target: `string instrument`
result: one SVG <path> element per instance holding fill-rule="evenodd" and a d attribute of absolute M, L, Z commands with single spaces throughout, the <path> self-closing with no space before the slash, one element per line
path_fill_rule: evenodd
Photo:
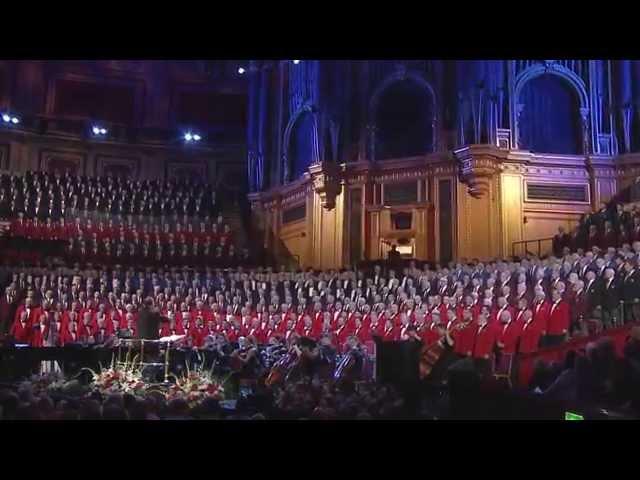
<path fill-rule="evenodd" d="M 270 387 L 279 383 L 286 379 L 298 363 L 299 359 L 295 351 L 290 351 L 277 361 L 271 369 L 265 381 L 265 386 Z"/>
<path fill-rule="evenodd" d="M 344 355 L 343 356 L 338 364 L 334 373 L 334 381 L 338 382 L 344 379 L 352 370 L 356 364 L 356 353 L 354 348 Z"/>
<path fill-rule="evenodd" d="M 454 326 L 449 330 L 437 341 L 430 345 L 424 345 L 421 350 L 419 364 L 419 373 L 420 379 L 425 379 L 430 375 L 434 367 L 440 359 L 446 349 L 445 344 L 442 340 L 452 331 L 461 330 L 467 327 L 471 322 L 461 323 Z"/>
<path fill-rule="evenodd" d="M 230 365 L 233 371 L 240 371 L 249 360 L 251 357 L 253 349 L 249 348 L 250 349 L 238 350 L 234 351 L 230 357 Z"/>

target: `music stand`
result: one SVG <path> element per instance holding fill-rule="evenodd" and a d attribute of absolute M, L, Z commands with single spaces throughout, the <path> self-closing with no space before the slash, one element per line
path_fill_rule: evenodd
<path fill-rule="evenodd" d="M 158 340 L 140 339 L 120 339 L 117 358 L 116 365 L 121 366 L 127 365 L 126 359 L 131 357 L 135 347 L 139 344 L 140 348 L 140 357 L 139 366 L 141 367 L 141 371 L 148 367 L 155 367 L 164 366 L 164 383 L 168 383 L 170 352 L 171 347 L 174 341 L 171 337 L 166 337 Z M 158 345 L 159 350 L 164 343 L 165 347 L 164 362 L 145 362 L 145 344 L 150 345 Z M 125 361 L 122 361 L 122 350 L 123 346 L 128 346 L 127 355 L 126 353 Z"/>

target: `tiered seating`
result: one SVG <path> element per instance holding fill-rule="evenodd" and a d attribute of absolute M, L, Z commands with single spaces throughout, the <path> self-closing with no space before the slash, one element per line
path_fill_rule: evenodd
<path fill-rule="evenodd" d="M 229 343 L 248 335 L 263 344 L 278 336 L 289 342 L 301 335 L 317 339 L 327 337 L 341 350 L 352 336 L 367 345 L 375 335 L 386 341 L 415 339 L 430 344 L 442 340 L 446 330 L 451 334 L 456 355 L 485 360 L 493 357 L 495 351 L 508 354 L 535 352 L 541 346 L 553 346 L 569 339 L 588 335 L 603 328 L 613 328 L 640 320 L 640 274 L 636 269 L 638 255 L 620 250 L 618 257 L 573 254 L 562 258 L 526 259 L 516 262 L 475 263 L 434 270 L 412 266 L 402 272 L 383 274 L 379 267 L 369 271 L 274 273 L 258 270 L 242 271 L 157 269 L 137 272 L 133 269 L 36 271 L 16 270 L 4 304 L 21 303 L 14 317 L 4 319 L 4 325 L 12 324 L 13 335 L 20 340 L 38 344 L 39 335 L 52 325 L 61 332 L 56 342 L 83 340 L 92 343 L 114 335 L 119 328 L 135 332 L 136 312 L 144 297 L 152 296 L 168 320 L 162 328 L 162 335 L 186 333 L 196 347 L 205 345 L 208 338 L 223 335 Z M 33 302 L 29 313 L 25 313 L 26 302 Z"/>
<path fill-rule="evenodd" d="M 621 247 L 626 244 L 630 245 L 634 242 L 640 241 L 640 210 L 637 203 L 621 203 L 613 201 L 606 205 L 602 205 L 600 209 L 590 214 L 586 214 L 582 217 L 578 226 L 568 235 L 562 228 L 554 238 L 553 249 L 555 256 L 561 255 L 564 249 L 567 248 L 572 251 L 583 250 L 591 250 L 595 247 L 602 250 Z"/>
<path fill-rule="evenodd" d="M 136 181 L 111 177 L 89 178 L 39 172 L 28 173 L 23 177 L 3 175 L 0 181 L 0 217 L 12 221 L 8 234 L 10 241 L 4 256 L 14 261 L 33 263 L 42 258 L 43 254 L 62 257 L 70 263 L 117 264 L 130 264 L 150 266 L 208 264 L 229 266 L 248 259 L 248 252 L 235 249 L 231 228 L 226 225 L 220 211 L 215 191 L 210 185 L 185 182 Z"/>

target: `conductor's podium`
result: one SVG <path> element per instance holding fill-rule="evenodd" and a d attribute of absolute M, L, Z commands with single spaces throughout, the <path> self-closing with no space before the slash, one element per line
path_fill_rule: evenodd
<path fill-rule="evenodd" d="M 164 367 L 164 382 L 169 383 L 170 354 L 172 349 L 184 339 L 186 335 L 173 335 L 175 336 L 164 337 L 160 339 L 120 339 L 117 347 L 116 366 L 123 367 L 129 365 L 138 357 L 135 363 L 143 374 L 145 369 L 152 367 Z"/>

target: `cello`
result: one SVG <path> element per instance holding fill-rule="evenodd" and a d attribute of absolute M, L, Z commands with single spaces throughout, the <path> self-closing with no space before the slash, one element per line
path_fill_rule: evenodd
<path fill-rule="evenodd" d="M 299 362 L 299 357 L 295 350 L 291 350 L 277 361 L 271 369 L 265 381 L 265 386 L 270 387 L 279 383 L 287 379 L 290 374 Z"/>
<path fill-rule="evenodd" d="M 450 329 L 452 330 L 446 330 L 439 340 L 430 345 L 424 345 L 421 350 L 419 364 L 419 377 L 422 380 L 430 376 L 434 368 L 446 350 L 445 342 L 451 344 L 451 339 L 450 335 L 451 331 L 461 330 L 467 327 L 471 322 L 458 324 Z"/>

